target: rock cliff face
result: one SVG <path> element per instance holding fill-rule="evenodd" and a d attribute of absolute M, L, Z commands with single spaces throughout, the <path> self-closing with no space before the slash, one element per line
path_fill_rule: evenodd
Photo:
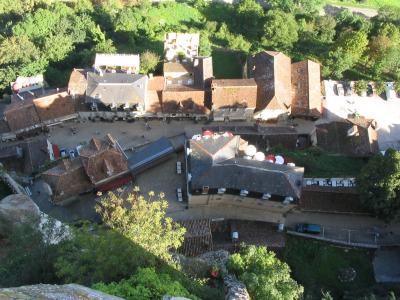
<path fill-rule="evenodd" d="M 51 244 L 56 244 L 65 239 L 70 238 L 71 234 L 69 227 L 57 220 L 51 218 L 46 214 L 40 211 L 39 207 L 33 202 L 33 200 L 26 195 L 22 194 L 12 194 L 0 200 L 0 218 L 7 220 L 12 225 L 19 224 L 30 221 L 37 226 L 42 233 L 45 241 Z"/>
<path fill-rule="evenodd" d="M 115 300 L 123 300 L 123 298 L 113 296 L 76 284 L 56 285 L 42 284 L 37 285 L 24 286 L 13 288 L 6 288 L 0 289 L 0 299 L 5 300 L 35 300 L 39 299 L 44 300 Z"/>
<path fill-rule="evenodd" d="M 232 274 L 228 274 L 227 264 L 230 256 L 229 252 L 223 250 L 214 251 L 205 253 L 199 256 L 198 259 L 203 260 L 207 265 L 211 266 L 215 265 L 219 266 L 222 274 L 222 278 L 224 283 L 225 297 L 226 300 L 250 300 L 250 297 L 246 288 L 245 284 L 241 282 Z"/>

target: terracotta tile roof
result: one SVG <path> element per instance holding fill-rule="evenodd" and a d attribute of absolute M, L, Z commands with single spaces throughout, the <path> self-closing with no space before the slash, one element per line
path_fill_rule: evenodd
<path fill-rule="evenodd" d="M 24 154 L 24 173 L 28 174 L 39 171 L 46 163 L 50 161 L 50 155 L 48 151 L 48 141 L 46 137 L 42 137 L 38 139 L 31 139 L 27 140 L 21 144 Z"/>
<path fill-rule="evenodd" d="M 212 57 L 196 57 L 194 60 L 194 85 L 198 88 L 205 89 L 209 89 L 211 84 L 211 80 L 213 77 L 213 66 Z"/>
<path fill-rule="evenodd" d="M 149 77 L 148 86 L 148 91 L 162 91 L 164 88 L 165 84 L 165 80 L 164 76 L 155 76 L 150 78 Z"/>
<path fill-rule="evenodd" d="M 155 76 L 151 78 L 150 77 L 148 83 L 147 98 L 145 110 L 146 112 L 157 113 L 162 112 L 162 90 L 164 89 L 165 85 L 165 80 L 164 76 Z"/>
<path fill-rule="evenodd" d="M 87 70 L 83 69 L 74 69 L 71 73 L 70 78 L 68 84 L 68 92 L 70 95 L 81 96 L 85 95 L 86 90 L 87 86 L 87 77 L 86 79 Z"/>
<path fill-rule="evenodd" d="M 86 173 L 81 160 L 77 159 L 69 160 L 65 159 L 60 162 L 57 166 L 42 173 L 42 177 L 44 181 L 48 183 L 52 189 L 53 195 L 52 197 L 54 202 L 59 202 L 78 195 L 91 189 L 92 185 Z"/>
<path fill-rule="evenodd" d="M 163 67 L 164 75 L 166 74 L 164 73 L 193 73 L 194 70 L 192 62 L 185 63 L 171 62 L 167 62 L 169 63 L 164 63 Z"/>
<path fill-rule="evenodd" d="M 42 122 L 56 119 L 61 117 L 70 115 L 75 113 L 75 102 L 72 98 L 66 91 L 57 93 L 36 99 L 33 100 L 34 105 L 39 116 Z"/>
<path fill-rule="evenodd" d="M 255 109 L 257 102 L 257 85 L 254 79 L 227 79 L 217 80 L 213 79 L 212 82 L 212 109 L 231 108 L 238 108 L 242 107 L 251 108 Z"/>
<path fill-rule="evenodd" d="M 303 61 L 292 64 L 292 71 L 291 75 L 292 83 L 292 97 L 291 114 L 295 116 L 306 117 L 306 116 L 317 117 L 321 116 L 322 99 L 320 73 L 320 64 L 317 63 L 310 60 Z"/>
<path fill-rule="evenodd" d="M 282 109 L 287 110 L 291 104 L 291 59 L 281 52 L 267 51 L 263 51 L 253 56 L 249 60 L 250 75 L 256 80 L 258 87 L 258 91 L 257 110 L 262 110 L 266 108 L 275 110 L 276 109 Z"/>
<path fill-rule="evenodd" d="M 208 112 L 208 108 L 204 104 L 205 93 L 204 90 L 197 89 L 185 86 L 176 86 L 172 87 L 169 87 L 162 92 L 162 109 L 164 113 L 191 113 L 204 114 Z"/>
<path fill-rule="evenodd" d="M 27 100 L 25 101 L 15 102 L 11 104 L 5 109 L 4 114 L 9 127 L 11 131 L 17 131 L 29 127 L 40 124 L 40 119 L 38 115 L 32 100 Z"/>
<path fill-rule="evenodd" d="M 257 85 L 254 79 L 252 78 L 250 79 L 213 79 L 212 82 L 212 87 L 246 87 L 250 86 L 252 87 L 256 87 Z"/>
<path fill-rule="evenodd" d="M 366 120 L 341 120 L 328 123 L 316 124 L 317 144 L 318 146 L 330 152 L 339 153 L 351 156 L 365 157 L 370 156 L 379 152 L 379 147 L 377 137 L 377 133 L 374 126 L 374 122 Z"/>
<path fill-rule="evenodd" d="M 80 151 L 80 156 L 82 160 L 84 168 L 92 183 L 96 185 L 104 183 L 114 179 L 119 176 L 128 172 L 128 166 L 126 158 L 118 147 L 116 142 L 111 135 L 107 134 L 105 138 L 101 140 L 94 137 L 90 140 L 89 144 L 83 147 Z"/>

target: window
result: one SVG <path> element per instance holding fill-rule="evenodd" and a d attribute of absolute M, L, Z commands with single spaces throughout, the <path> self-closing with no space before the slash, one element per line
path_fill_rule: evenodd
<path fill-rule="evenodd" d="M 208 194 L 209 190 L 209 186 L 203 186 L 202 190 L 202 194 Z"/>

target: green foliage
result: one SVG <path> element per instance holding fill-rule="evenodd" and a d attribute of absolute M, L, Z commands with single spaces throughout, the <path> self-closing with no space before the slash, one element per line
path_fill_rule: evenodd
<path fill-rule="evenodd" d="M 298 26 L 295 19 L 293 15 L 279 10 L 269 10 L 266 16 L 267 18 L 264 27 L 264 34 L 262 40 L 262 45 L 276 50 L 287 50 L 292 48 L 294 43 L 298 40 Z"/>
<path fill-rule="evenodd" d="M 377 82 L 375 82 L 375 91 L 377 95 L 380 95 L 385 92 L 385 88 L 386 88 L 385 82 L 379 81 Z"/>
<path fill-rule="evenodd" d="M 320 41 L 323 42 L 327 43 L 332 42 L 336 34 L 335 28 L 337 24 L 334 18 L 330 16 L 318 16 L 315 21 L 315 26 L 314 30 L 315 38 Z"/>
<path fill-rule="evenodd" d="M 388 221 L 399 219 L 400 215 L 400 153 L 397 151 L 389 148 L 384 155 L 377 155 L 370 159 L 368 163 L 361 171 L 356 180 L 358 190 L 360 194 L 360 198 L 363 204 L 367 208 L 378 217 Z"/>
<path fill-rule="evenodd" d="M 160 61 L 160 57 L 155 53 L 150 51 L 146 51 L 140 55 L 140 63 L 141 73 L 143 74 L 147 74 L 154 71 Z"/>
<path fill-rule="evenodd" d="M 293 14 L 313 14 L 318 13 L 320 8 L 325 4 L 325 0 L 271 0 L 267 2 L 271 7 L 273 9 L 280 9 L 286 12 Z"/>
<path fill-rule="evenodd" d="M 66 283 L 78 283 L 86 285 L 90 285 L 97 282 L 103 282 L 108 283 L 114 281 L 118 281 L 131 275 L 140 267 L 151 266 L 155 266 L 157 261 L 156 258 L 118 233 L 111 230 L 106 230 L 102 228 L 94 228 L 85 227 L 75 230 L 73 239 L 64 243 L 61 247 L 55 265 L 57 276 Z"/>
<path fill-rule="evenodd" d="M 325 63 L 326 67 L 329 71 L 324 72 L 330 73 L 333 77 L 338 79 L 342 78 L 344 72 L 352 68 L 361 58 L 368 44 L 368 37 L 366 32 L 362 31 L 353 31 L 349 30 L 341 33 L 338 39 L 335 44 L 335 49 L 330 52 L 328 58 Z"/>
<path fill-rule="evenodd" d="M 310 177 L 325 177 L 329 176 L 336 177 L 351 177 L 357 175 L 365 164 L 364 159 L 350 157 L 333 153 L 328 153 L 317 148 L 310 148 L 305 150 L 289 151 L 282 147 L 273 147 L 269 152 L 271 153 L 284 155 L 293 159 L 294 163 L 305 168 L 305 176 Z"/>
<path fill-rule="evenodd" d="M 44 239 L 42 233 L 38 228 L 38 220 L 34 219 L 30 219 L 19 225 L 13 225 L 8 223 L 6 237 L 8 242 L 4 248 L 5 252 L 5 256 L 0 258 L 0 287 L 18 286 L 25 285 L 43 283 L 52 283 L 56 282 L 55 271 L 53 265 L 57 257 L 57 245 L 51 244 L 48 240 Z M 43 224 L 43 231 L 54 237 L 60 236 L 60 232 L 54 229 L 54 220 L 50 220 Z M 4 223 L 4 220 L 0 220 L 0 223 Z M 65 232 L 61 229 L 61 235 Z"/>
<path fill-rule="evenodd" d="M 305 290 L 304 299 L 321 299 L 321 291 L 329 291 L 333 299 L 360 299 L 360 298 L 350 294 L 364 291 L 374 285 L 374 273 L 372 263 L 373 252 L 365 249 L 349 248 L 338 247 L 332 244 L 318 241 L 313 239 L 303 238 L 288 235 L 285 249 L 283 254 L 283 258 L 291 267 L 293 276 L 299 283 L 303 285 Z M 353 282 L 341 282 L 338 277 L 340 270 L 351 267 L 354 268 L 358 275 Z M 343 297 L 346 293 L 347 298 Z"/>
<path fill-rule="evenodd" d="M 275 253 L 267 250 L 265 247 L 247 246 L 239 253 L 235 253 L 230 257 L 228 265 L 229 269 L 237 275 L 239 279 L 245 283 L 251 297 L 256 300 L 273 300 L 284 299 L 286 300 L 297 299 L 303 294 L 303 287 L 297 284 L 290 276 L 290 269 L 288 265 L 276 258 Z"/>
<path fill-rule="evenodd" d="M 364 80 L 360 80 L 355 82 L 355 91 L 357 94 L 361 96 L 363 93 L 367 91 L 368 83 L 368 82 Z"/>
<path fill-rule="evenodd" d="M 96 205 L 96 210 L 101 216 L 104 223 L 111 228 L 118 232 L 123 236 L 142 247 L 147 251 L 165 260 L 170 261 L 171 257 L 170 251 L 178 249 L 184 240 L 185 228 L 166 216 L 166 210 L 168 206 L 168 202 L 164 199 L 164 194 L 160 193 L 154 200 L 155 195 L 153 191 L 149 193 L 149 198 L 147 199 L 138 194 L 139 190 L 137 187 L 135 192 L 128 196 L 126 200 L 120 198 L 115 194 L 110 192 L 101 200 L 101 204 Z"/>
<path fill-rule="evenodd" d="M 199 51 L 199 55 L 202 56 L 210 56 L 212 51 L 211 43 L 210 42 L 209 31 L 203 30 L 200 34 Z"/>
<path fill-rule="evenodd" d="M 237 17 L 235 21 L 237 22 L 236 26 L 239 28 L 241 33 L 245 34 L 247 38 L 256 38 L 259 34 L 262 27 L 262 23 L 264 15 L 264 11 L 261 5 L 255 0 L 241 0 L 236 7 L 236 11 Z"/>
<path fill-rule="evenodd" d="M 95 284 L 93 288 L 109 294 L 121 297 L 128 300 L 145 300 L 160 299 L 165 295 L 171 295 L 184 297 L 188 297 L 194 300 L 199 299 L 197 296 L 190 294 L 186 288 L 179 282 L 172 279 L 171 276 L 165 273 L 159 273 L 153 268 L 139 268 L 137 272 L 128 279 L 125 279 L 117 283 L 114 282 L 109 284 L 99 283 Z"/>

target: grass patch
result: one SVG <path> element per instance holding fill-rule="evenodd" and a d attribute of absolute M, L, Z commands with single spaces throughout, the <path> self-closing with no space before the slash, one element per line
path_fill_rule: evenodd
<path fill-rule="evenodd" d="M 327 4 L 343 5 L 344 6 L 354 7 L 367 8 L 378 9 L 381 7 L 386 5 L 398 7 L 400 8 L 400 1 L 396 0 L 367 0 L 363 1 L 347 0 L 327 0 Z"/>
<path fill-rule="evenodd" d="M 304 176 L 309 177 L 353 177 L 358 174 L 367 161 L 364 159 L 351 157 L 324 152 L 318 149 L 311 148 L 309 149 L 298 151 L 291 151 L 287 150 L 282 147 L 274 147 L 268 152 L 276 154 L 281 154 L 293 160 L 295 164 L 305 168 L 305 172 Z"/>
<path fill-rule="evenodd" d="M 213 61 L 213 66 L 214 74 L 215 78 L 220 79 L 242 78 L 242 66 L 240 56 L 237 52 L 227 51 L 220 49 L 214 49 L 212 53 Z"/>
<path fill-rule="evenodd" d="M 286 246 L 283 255 L 285 260 L 291 268 L 295 279 L 304 286 L 306 295 L 310 299 L 320 299 L 321 290 L 330 291 L 334 299 L 342 299 L 343 295 L 348 292 L 361 292 L 367 290 L 375 283 L 373 274 L 372 259 L 373 252 L 369 250 L 351 249 L 339 247 L 323 242 L 292 236 L 288 236 Z M 357 273 L 355 280 L 349 283 L 343 283 L 338 279 L 338 275 L 341 269 L 350 267 L 354 268 Z"/>
<path fill-rule="evenodd" d="M 160 26 L 177 27 L 182 27 L 182 25 L 187 25 L 189 29 L 193 23 L 200 22 L 202 16 L 199 10 L 184 3 L 169 3 L 165 4 L 153 5 L 148 12 L 147 17 L 152 19 L 157 20 Z"/>

